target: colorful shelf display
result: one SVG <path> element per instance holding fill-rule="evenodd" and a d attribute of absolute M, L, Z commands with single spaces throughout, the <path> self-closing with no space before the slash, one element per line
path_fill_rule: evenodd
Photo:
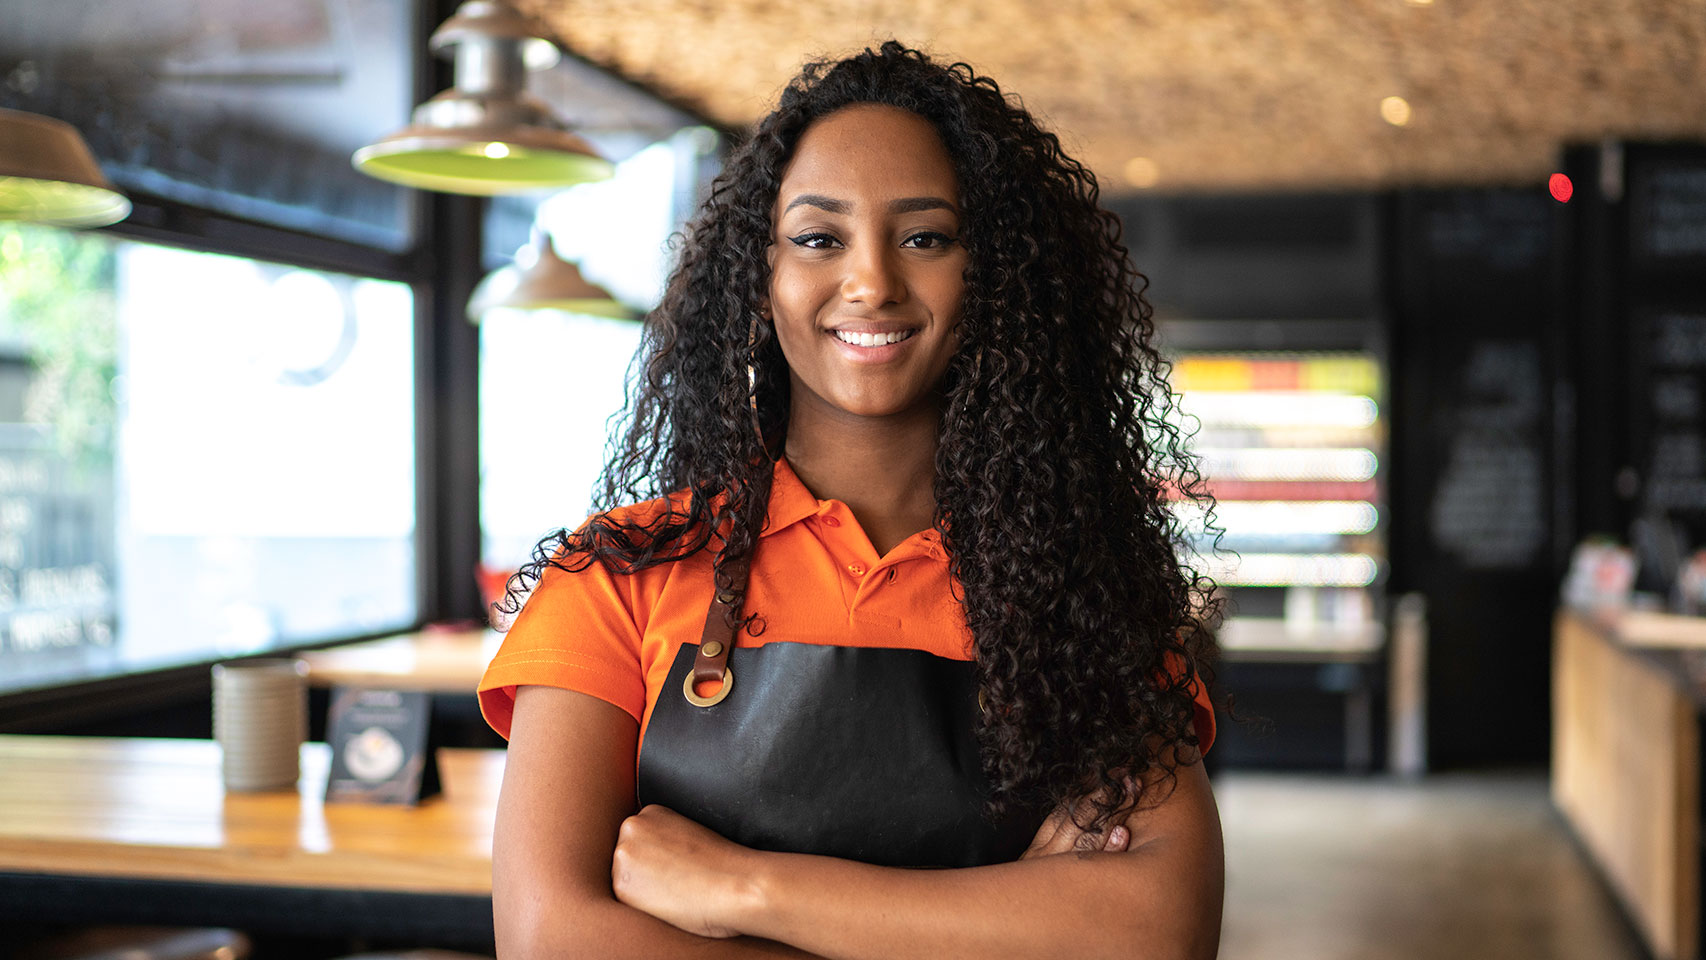
<path fill-rule="evenodd" d="M 1333 588 L 1360 593 L 1379 581 L 1386 556 L 1380 529 L 1380 457 L 1384 447 L 1381 369 L 1375 357 L 1360 353 L 1246 353 L 1186 354 L 1175 359 L 1172 381 L 1180 396 L 1181 427 L 1188 433 L 1207 487 L 1217 500 L 1213 527 L 1220 532 L 1217 549 L 1200 507 L 1179 499 L 1174 510 L 1184 528 L 1194 533 L 1201 568 L 1226 587 Z"/>

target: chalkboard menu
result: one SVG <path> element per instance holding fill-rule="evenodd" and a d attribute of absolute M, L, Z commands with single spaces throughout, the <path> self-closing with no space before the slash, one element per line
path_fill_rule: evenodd
<path fill-rule="evenodd" d="M 1437 480 L 1429 514 L 1432 539 L 1438 550 L 1455 555 L 1464 568 L 1474 570 L 1522 570 L 1548 545 L 1543 405 L 1546 392 L 1539 345 L 1531 340 L 1472 340 L 1463 366 L 1459 368 L 1455 407 L 1438 409 L 1434 429 L 1446 431 L 1446 457 Z"/>
<path fill-rule="evenodd" d="M 1706 150 L 1677 147 L 1670 150 L 1650 151 L 1631 167 L 1628 198 L 1630 205 L 1631 252 L 1635 261 L 1661 266 L 1668 262 L 1706 266 Z"/>
<path fill-rule="evenodd" d="M 1550 252 L 1551 222 L 1550 209 L 1530 196 L 1509 192 L 1477 192 L 1464 191 L 1446 194 L 1435 199 L 1424 220 L 1427 255 L 1435 259 L 1468 261 L 1480 270 L 1516 271 L 1533 268 L 1544 263 Z"/>
<path fill-rule="evenodd" d="M 1665 517 L 1689 530 L 1693 543 L 1706 543 L 1706 309 L 1692 310 L 1649 308 L 1637 311 L 1637 328 L 1645 331 L 1641 369 L 1634 383 L 1638 393 L 1636 409 L 1645 433 L 1645 467 L 1641 501 L 1643 513 Z"/>

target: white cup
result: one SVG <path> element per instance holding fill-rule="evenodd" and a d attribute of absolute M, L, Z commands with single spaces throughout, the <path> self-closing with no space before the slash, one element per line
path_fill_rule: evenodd
<path fill-rule="evenodd" d="M 300 748 L 307 735 L 307 663 L 299 659 L 250 659 L 217 664 L 213 667 L 213 735 L 222 747 L 222 778 L 227 791 L 264 791 L 291 788 L 298 781 Z"/>

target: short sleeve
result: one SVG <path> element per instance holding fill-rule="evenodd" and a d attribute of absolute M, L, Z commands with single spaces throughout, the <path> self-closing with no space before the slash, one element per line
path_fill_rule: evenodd
<path fill-rule="evenodd" d="M 1199 753 L 1206 755 L 1216 736 L 1216 723 L 1213 706 L 1208 687 L 1193 669 L 1187 686 L 1193 697 L 1193 726 L 1199 741 L 1198 746 Z M 1184 671 L 1184 659 L 1177 654 L 1169 652 L 1162 658 L 1171 677 L 1179 677 Z"/>
<path fill-rule="evenodd" d="M 645 708 L 645 690 L 640 655 L 641 634 L 633 617 L 627 578 L 610 573 L 602 564 L 593 561 L 582 571 L 568 571 L 548 566 L 516 617 L 477 688 L 481 711 L 488 724 L 503 737 L 509 738 L 516 687 L 529 684 L 553 686 L 589 694 L 622 708 L 639 721 Z"/>
<path fill-rule="evenodd" d="M 1207 686 L 1194 671 L 1189 685 L 1193 695 L 1194 717 L 1194 728 L 1199 740 L 1198 751 L 1206 755 L 1216 737 L 1216 723 L 1213 706 Z"/>

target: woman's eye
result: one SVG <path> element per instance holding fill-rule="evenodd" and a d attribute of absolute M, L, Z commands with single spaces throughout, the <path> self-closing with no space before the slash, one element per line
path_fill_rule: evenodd
<path fill-rule="evenodd" d="M 942 233 L 931 231 L 925 231 L 907 237 L 902 246 L 917 249 L 940 249 L 957 242 L 956 238 L 949 237 Z"/>
<path fill-rule="evenodd" d="M 810 249 L 827 249 L 837 242 L 834 237 L 825 233 L 809 233 L 789 238 L 791 242 L 798 246 Z"/>

